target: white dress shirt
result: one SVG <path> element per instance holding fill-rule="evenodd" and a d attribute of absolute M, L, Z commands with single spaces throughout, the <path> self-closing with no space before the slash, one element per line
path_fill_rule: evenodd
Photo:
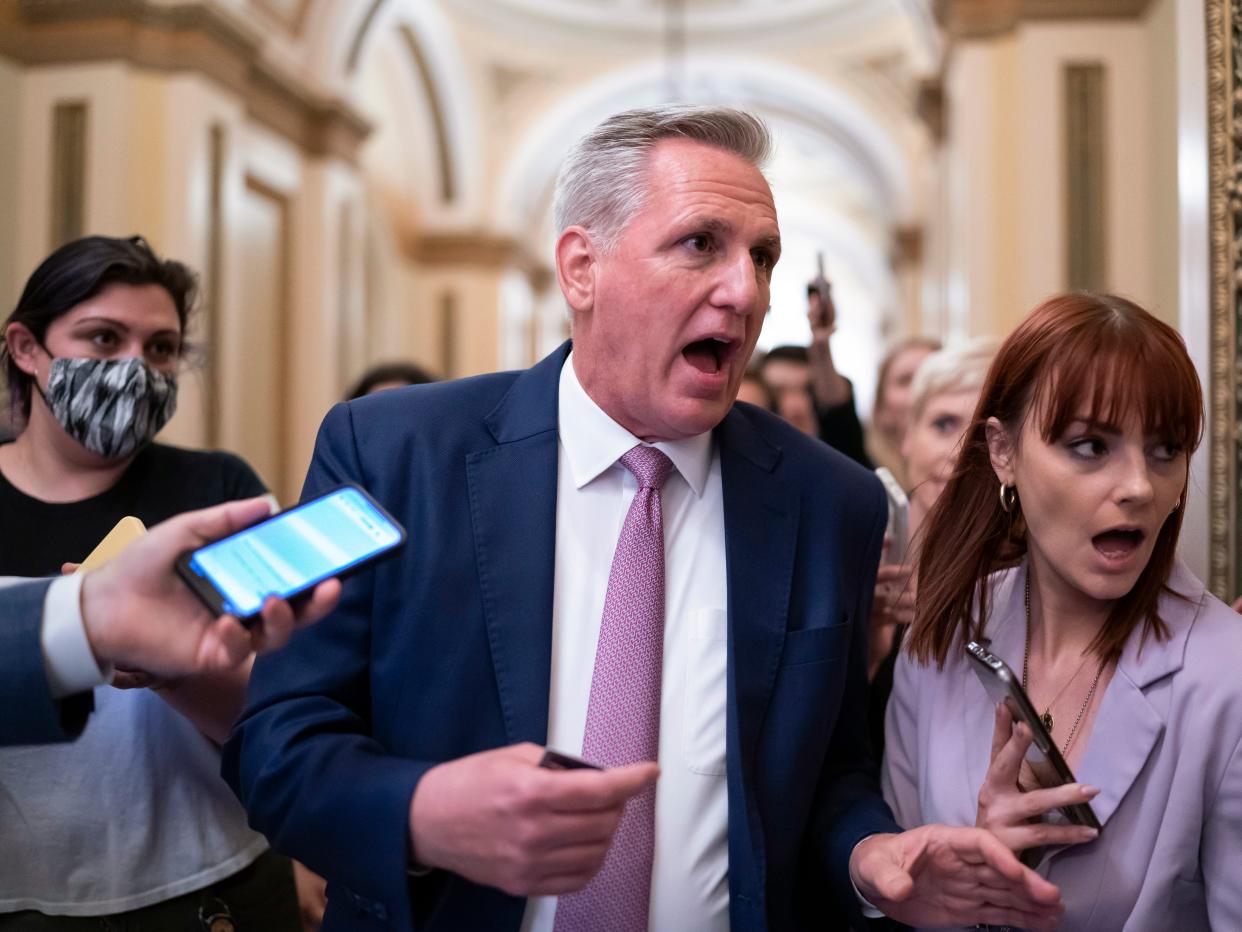
<path fill-rule="evenodd" d="M 42 653 L 51 693 L 54 698 L 62 698 L 91 689 L 110 681 L 113 671 L 110 665 L 101 668 L 94 656 L 87 637 L 80 608 L 80 597 L 83 574 L 75 573 L 56 580 L 50 585 L 45 596 L 41 636 Z"/>
<path fill-rule="evenodd" d="M 665 545 L 665 624 L 654 857 L 649 917 L 649 929 L 685 932 L 720 932 L 729 928 L 728 853 L 728 804 L 725 771 L 726 725 L 727 597 L 723 503 L 719 457 L 710 432 L 687 440 L 654 444 L 676 465 L 661 492 Z M 617 460 L 640 441 L 613 420 L 588 396 L 575 375 L 572 352 L 562 369 L 559 388 L 559 438 L 554 591 L 548 747 L 581 754 L 597 642 L 613 553 L 638 484 Z M 554 896 L 529 899 L 522 932 L 552 932 L 557 900 Z"/>

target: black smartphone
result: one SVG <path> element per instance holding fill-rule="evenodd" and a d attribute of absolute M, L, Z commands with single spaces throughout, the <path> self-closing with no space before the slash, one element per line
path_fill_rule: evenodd
<path fill-rule="evenodd" d="M 979 643 L 972 641 L 965 648 L 973 669 L 994 704 L 1005 703 L 1016 722 L 1024 722 L 1030 729 L 1034 738 L 1027 756 L 1028 761 L 1041 777 L 1051 772 L 1056 786 L 1077 782 L 1022 687 L 1021 682 L 1003 660 Z M 1072 823 L 1101 830 L 1101 826 L 1088 802 L 1059 808 L 1061 812 Z"/>
<path fill-rule="evenodd" d="M 543 768 L 555 770 L 572 770 L 583 769 L 598 770 L 603 769 L 583 759 L 551 749 L 545 749 L 544 754 L 538 765 Z"/>
<path fill-rule="evenodd" d="M 406 540 L 405 530 L 358 486 L 344 485 L 220 540 L 181 555 L 176 564 L 179 575 L 215 614 L 233 614 L 245 623 L 257 616 L 269 594 L 287 600 L 306 592 L 325 579 L 344 576 L 398 549 Z"/>

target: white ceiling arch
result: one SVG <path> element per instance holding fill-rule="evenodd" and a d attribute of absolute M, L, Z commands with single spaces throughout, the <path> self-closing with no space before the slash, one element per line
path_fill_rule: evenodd
<path fill-rule="evenodd" d="M 439 4 L 422 0 L 359 0 L 350 3 L 323 0 L 309 24 L 307 44 L 327 67 L 320 80 L 336 88 L 364 112 L 375 105 L 366 95 L 374 92 L 378 82 L 366 80 L 365 72 L 376 54 L 402 57 L 407 87 L 389 90 L 395 101 L 406 100 L 409 119 L 389 128 L 409 153 L 425 152 L 440 165 L 425 176 L 453 179 L 449 185 L 425 185 L 419 196 L 421 213 L 431 225 L 452 227 L 477 221 L 484 184 L 479 122 L 481 110 L 453 25 Z"/>
<path fill-rule="evenodd" d="M 779 41 L 815 39 L 820 41 L 860 35 L 878 22 L 890 22 L 894 15 L 910 19 L 921 53 L 929 62 L 938 58 L 940 41 L 934 24 L 929 32 L 924 27 L 931 19 L 928 0 L 681 0 L 681 19 L 685 30 L 696 42 Z M 574 44 L 648 43 L 664 34 L 670 20 L 669 0 L 451 0 L 459 10 L 508 33 L 543 43 L 568 42 Z"/>
<path fill-rule="evenodd" d="M 726 104 L 752 110 L 777 127 L 782 123 L 819 139 L 865 194 L 879 222 L 889 227 L 905 223 L 918 214 L 914 173 L 900 138 L 846 92 L 816 76 L 769 59 L 710 55 L 690 57 L 685 65 L 682 98 L 685 102 Z M 659 62 L 649 62 L 603 76 L 554 107 L 528 132 L 508 163 L 498 189 L 496 215 L 501 228 L 517 233 L 537 227 L 546 212 L 555 174 L 569 146 L 606 117 L 625 108 L 666 103 L 665 71 Z"/>

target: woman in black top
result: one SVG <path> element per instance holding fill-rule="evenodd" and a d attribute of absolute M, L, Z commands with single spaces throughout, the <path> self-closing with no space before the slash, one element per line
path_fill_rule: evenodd
<path fill-rule="evenodd" d="M 241 708 L 249 666 L 238 671 L 153 685 L 159 691 L 97 689 L 96 712 L 82 740 L 65 747 L 24 749 L 0 753 L 0 850 L 23 851 L 22 868 L 0 872 L 0 930 L 97 928 L 105 915 L 132 929 L 204 928 L 301 929 L 291 867 L 246 827 L 244 815 L 218 777 L 218 743 Z M 135 516 L 148 526 L 187 510 L 265 493 L 263 483 L 243 461 L 228 453 L 184 450 L 150 441 L 173 413 L 187 321 L 196 289 L 192 273 L 181 263 L 159 259 L 141 238 L 87 237 L 59 248 L 34 272 L 4 329 L 3 361 L 16 439 L 0 445 L 0 575 L 40 576 L 60 573 L 63 564 L 80 562 L 123 516 Z M 121 674 L 121 686 L 150 682 L 139 670 Z"/>

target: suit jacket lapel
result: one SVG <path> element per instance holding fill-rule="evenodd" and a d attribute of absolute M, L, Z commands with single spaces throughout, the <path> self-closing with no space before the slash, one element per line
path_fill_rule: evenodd
<path fill-rule="evenodd" d="M 736 409 L 729 414 L 716 431 L 720 449 L 726 543 L 728 607 L 728 634 L 727 739 L 730 794 L 746 800 L 747 824 L 736 828 L 746 831 L 748 845 L 741 835 L 730 841 L 730 873 L 741 872 L 740 856 L 753 854 L 757 896 L 765 889 L 761 826 L 753 792 L 761 727 L 768 709 L 786 631 L 796 548 L 799 511 L 798 496 L 774 476 L 781 452 L 762 438 Z"/>
<path fill-rule="evenodd" d="M 530 370 L 521 374 L 497 407 L 484 419 L 497 444 L 467 456 L 467 473 L 480 591 L 508 742 L 530 741 L 541 745 L 546 742 L 551 659 L 558 454 L 557 418 L 559 373 L 570 348 L 567 343 Z"/>
<path fill-rule="evenodd" d="M 1113 677 L 1104 695 L 1088 740 L 1088 747 L 1076 776 L 1079 781 L 1100 787 L 1100 794 L 1090 803 L 1101 824 L 1105 824 L 1117 808 L 1143 769 L 1165 727 L 1167 710 L 1155 707 L 1147 694 L 1148 688 L 1165 677 L 1176 674 L 1182 667 L 1189 634 L 1205 594 L 1203 586 L 1179 562 L 1168 580 L 1170 588 L 1186 598 L 1166 594 L 1161 597 L 1158 612 L 1169 628 L 1170 638 L 1162 643 L 1149 638 L 1140 651 L 1137 632 L 1127 640 Z"/>

